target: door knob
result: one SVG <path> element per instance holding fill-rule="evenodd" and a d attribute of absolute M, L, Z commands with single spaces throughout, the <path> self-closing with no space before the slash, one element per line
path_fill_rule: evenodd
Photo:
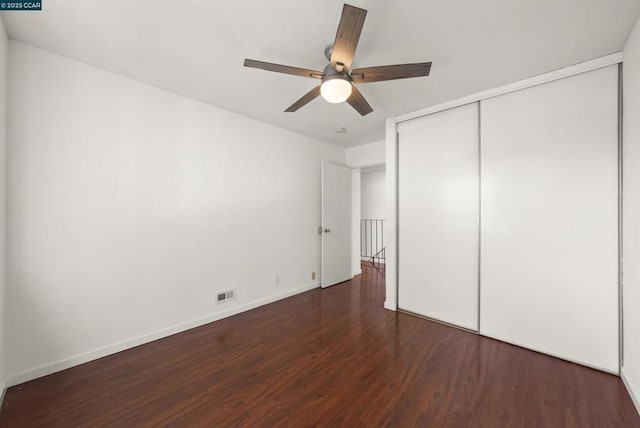
<path fill-rule="evenodd" d="M 325 233 L 329 233 L 330 231 L 330 229 L 326 228 L 321 227 L 323 226 L 319 226 L 317 229 L 318 234 L 322 234 L 323 232 Z"/>

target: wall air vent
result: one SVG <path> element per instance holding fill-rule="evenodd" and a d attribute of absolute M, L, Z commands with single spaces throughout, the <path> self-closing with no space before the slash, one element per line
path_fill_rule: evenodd
<path fill-rule="evenodd" d="M 216 295 L 215 303 L 218 304 L 232 300 L 235 300 L 236 293 L 236 289 L 227 289 L 229 290 L 225 290 L 217 292 Z"/>

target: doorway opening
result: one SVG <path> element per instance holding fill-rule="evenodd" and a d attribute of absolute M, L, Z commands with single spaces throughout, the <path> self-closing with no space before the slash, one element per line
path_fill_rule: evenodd
<path fill-rule="evenodd" d="M 362 269 L 375 269 L 383 275 L 385 274 L 386 258 L 385 232 L 386 222 L 386 204 L 385 165 L 380 165 L 360 169 L 360 257 Z"/>

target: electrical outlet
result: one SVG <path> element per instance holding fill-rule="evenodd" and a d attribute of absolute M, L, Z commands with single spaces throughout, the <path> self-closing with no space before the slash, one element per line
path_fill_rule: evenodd
<path fill-rule="evenodd" d="M 315 280 L 316 278 L 316 272 L 312 272 L 311 277 L 312 280 Z"/>

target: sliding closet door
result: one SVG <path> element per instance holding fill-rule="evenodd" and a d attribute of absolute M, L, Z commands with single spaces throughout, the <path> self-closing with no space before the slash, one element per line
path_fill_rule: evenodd
<path fill-rule="evenodd" d="M 477 331 L 478 281 L 478 253 L 479 213 L 478 105 L 475 103 L 399 124 L 398 163 L 398 288 L 398 304 L 401 309 Z"/>
<path fill-rule="evenodd" d="M 597 70 L 490 99 L 481 102 L 481 334 L 612 372 L 618 372 L 618 151 L 617 146 L 618 110 L 617 65 Z"/>

